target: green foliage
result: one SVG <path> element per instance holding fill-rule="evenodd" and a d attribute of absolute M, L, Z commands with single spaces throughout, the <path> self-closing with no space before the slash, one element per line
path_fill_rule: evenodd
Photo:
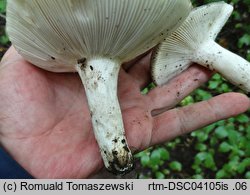
<path fill-rule="evenodd" d="M 241 48 L 245 45 L 245 46 L 249 46 L 250 44 L 250 35 L 249 34 L 245 34 L 239 39 L 238 43 L 238 47 Z"/>
<path fill-rule="evenodd" d="M 5 13 L 6 9 L 6 0 L 0 0 L 0 13 L 3 13 L 1 14 Z"/>
<path fill-rule="evenodd" d="M 235 117 L 220 121 L 186 135 L 160 146 L 152 148 L 138 155 L 141 160 L 144 159 L 142 165 L 144 168 L 140 174 L 140 178 L 192 178 L 196 179 L 209 178 L 215 178 L 219 179 L 226 178 L 243 178 L 250 179 L 250 125 L 249 112 Z M 233 5 L 235 9 L 230 19 L 219 35 L 217 42 L 232 51 L 242 56 L 250 61 L 250 25 L 249 21 L 250 15 L 250 0 L 227 0 L 226 2 Z M 215 74 L 210 81 L 185 98 L 180 104 L 180 106 L 187 106 L 197 102 L 207 100 L 217 95 L 228 92 L 241 92 L 241 90 L 229 83 L 219 74 Z M 196 6 L 213 2 L 220 0 L 192 0 L 193 4 Z M 163 159 L 159 153 L 159 149 L 167 153 L 167 158 Z"/>
<path fill-rule="evenodd" d="M 0 55 L 2 51 L 3 53 L 9 45 L 9 39 L 5 32 L 5 19 L 4 17 L 6 9 L 6 0 L 0 0 Z M 2 56 L 1 54 L 0 57 Z"/>
<path fill-rule="evenodd" d="M 169 163 L 169 167 L 172 171 L 176 171 L 180 172 L 182 169 L 182 164 L 180 162 L 176 161 L 171 161 L 173 162 Z"/>

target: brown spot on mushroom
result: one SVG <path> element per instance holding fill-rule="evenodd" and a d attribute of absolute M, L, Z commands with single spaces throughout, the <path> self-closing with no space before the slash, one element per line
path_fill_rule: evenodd
<path fill-rule="evenodd" d="M 86 58 L 82 58 L 78 60 L 77 61 L 77 65 L 78 63 L 80 65 L 80 69 L 83 70 L 84 70 L 85 66 L 86 66 L 85 61 L 86 63 Z"/>
<path fill-rule="evenodd" d="M 123 147 L 125 151 L 129 152 L 129 150 L 127 146 L 125 146 Z"/>
<path fill-rule="evenodd" d="M 109 132 L 106 133 L 106 138 L 109 139 L 111 139 L 112 134 Z"/>
<path fill-rule="evenodd" d="M 126 164 L 127 164 L 128 160 L 129 160 L 128 157 L 126 157 L 121 161 L 119 161 L 118 157 L 118 153 L 116 154 L 117 151 L 112 151 L 112 154 L 113 160 L 108 162 L 109 164 L 108 170 L 112 172 L 113 174 L 117 174 L 117 175 L 121 174 L 125 174 L 130 171 L 134 168 L 134 164 L 131 164 L 131 167 L 127 168 L 129 169 L 124 169 Z"/>
<path fill-rule="evenodd" d="M 82 58 L 76 61 L 78 62 L 76 63 L 80 64 L 84 64 L 86 62 L 86 58 Z"/>

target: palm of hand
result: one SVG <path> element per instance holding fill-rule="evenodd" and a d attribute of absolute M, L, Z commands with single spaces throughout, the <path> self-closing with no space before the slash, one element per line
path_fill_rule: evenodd
<path fill-rule="evenodd" d="M 16 161 L 35 177 L 42 178 L 85 178 L 101 169 L 103 165 L 97 144 L 93 134 L 87 102 L 82 84 L 77 74 L 65 74 L 53 73 L 42 70 L 24 61 L 12 48 L 7 53 L 1 62 L 0 71 L 0 142 Z M 131 148 L 138 151 L 155 144 L 168 140 L 184 133 L 189 132 L 212 122 L 238 114 L 248 109 L 250 104 L 249 99 L 240 94 L 231 93 L 222 95 L 205 102 L 195 104 L 184 108 L 165 111 L 158 109 L 165 108 L 172 108 L 184 97 L 209 78 L 210 73 L 200 68 L 195 67 L 191 68 L 164 87 L 158 87 L 146 95 L 141 95 L 140 88 L 149 82 L 149 73 L 148 58 L 130 71 L 120 70 L 118 94 L 122 111 L 127 140 Z M 158 115 L 150 115 L 157 111 Z"/>
<path fill-rule="evenodd" d="M 82 84 L 77 74 L 56 74 L 42 70 L 22 60 L 18 59 L 14 62 L 2 67 L 0 88 L 1 96 L 0 110 L 4 110 L 7 112 L 1 118 L 2 127 L 1 128 L 1 142 L 22 166 L 32 174 L 38 177 L 45 177 L 76 178 L 85 177 L 102 167 L 102 163 L 97 144 L 93 134 L 87 103 Z M 123 98 L 123 110 L 127 110 L 123 120 L 127 121 L 132 114 L 138 117 L 143 117 L 146 113 L 145 108 L 146 103 L 140 94 L 138 89 L 135 90 L 136 86 L 125 72 L 121 72 L 121 76 L 125 84 L 121 86 L 120 90 Z M 149 117 L 143 127 L 138 122 L 134 125 L 128 123 L 127 128 L 132 131 L 139 128 L 145 129 L 143 137 L 148 136 L 150 128 L 150 118 Z M 131 146 L 138 147 L 139 143 L 132 139 L 130 140 Z"/>

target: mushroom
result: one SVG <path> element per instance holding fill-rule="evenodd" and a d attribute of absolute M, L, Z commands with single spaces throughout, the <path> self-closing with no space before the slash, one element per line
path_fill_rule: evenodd
<path fill-rule="evenodd" d="M 88 102 L 94 132 L 105 165 L 108 170 L 114 173 L 121 174 L 130 170 L 133 166 L 133 161 L 132 154 L 129 148 L 126 140 L 122 117 L 117 95 L 117 82 L 119 69 L 122 63 L 130 60 L 146 51 L 159 43 L 182 23 L 191 11 L 191 5 L 190 0 L 72 0 L 10 0 L 7 6 L 7 31 L 12 43 L 17 50 L 26 60 L 39 67 L 50 71 L 59 72 L 78 72 L 84 86 Z"/>
<path fill-rule="evenodd" d="M 168 37 L 156 48 L 152 57 L 152 75 L 154 82 L 158 85 L 164 84 L 177 75 L 189 67 L 194 62 L 210 69 L 210 70 L 219 72 L 229 81 L 247 92 L 250 92 L 250 63 L 241 57 L 223 48 L 214 41 L 220 31 L 230 16 L 233 10 L 232 6 L 223 2 L 217 2 L 195 8 L 184 22 L 172 35 Z"/>

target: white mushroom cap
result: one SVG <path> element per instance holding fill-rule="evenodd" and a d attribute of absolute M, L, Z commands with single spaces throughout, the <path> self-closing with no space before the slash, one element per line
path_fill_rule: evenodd
<path fill-rule="evenodd" d="M 25 59 L 40 67 L 51 71 L 60 72 L 76 71 L 75 66 L 78 59 L 89 58 L 95 56 L 101 56 L 111 58 L 116 58 L 123 62 L 131 59 L 151 48 L 160 42 L 180 25 L 190 12 L 191 4 L 189 0 L 105 0 L 10 0 L 7 6 L 7 31 L 14 46 Z"/>
<path fill-rule="evenodd" d="M 250 63 L 241 57 L 225 49 L 213 41 L 230 16 L 233 10 L 232 6 L 223 2 L 218 2 L 202 6 L 194 9 L 184 23 L 170 36 L 165 39 L 155 50 L 152 56 L 152 74 L 154 82 L 159 85 L 164 84 L 177 75 L 189 67 L 194 62 L 210 69 L 210 70 L 217 71 L 229 81 L 247 92 L 250 92 Z"/>

